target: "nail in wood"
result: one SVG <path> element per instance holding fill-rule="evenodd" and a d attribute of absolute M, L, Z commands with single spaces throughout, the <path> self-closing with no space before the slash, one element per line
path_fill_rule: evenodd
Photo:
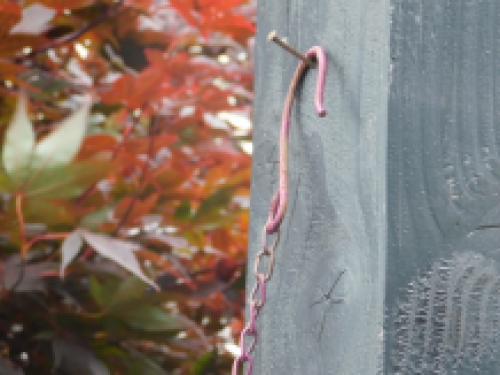
<path fill-rule="evenodd" d="M 309 67 L 314 68 L 316 63 L 292 47 L 280 38 L 278 36 L 276 31 L 274 29 L 268 36 L 268 41 L 271 41 L 277 44 L 298 58 L 304 61 Z"/>

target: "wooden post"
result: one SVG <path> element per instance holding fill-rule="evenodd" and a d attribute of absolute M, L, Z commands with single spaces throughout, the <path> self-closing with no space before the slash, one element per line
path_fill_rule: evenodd
<path fill-rule="evenodd" d="M 275 29 L 301 52 L 316 44 L 324 47 L 330 60 L 325 100 L 328 117 L 318 119 L 312 105 L 316 72 L 310 70 L 301 84 L 292 120 L 290 146 L 290 199 L 277 254 L 274 276 L 268 285 L 267 301 L 259 319 L 259 343 L 255 355 L 255 375 L 402 374 L 494 374 L 500 367 L 497 353 L 500 335 L 500 121 L 500 5 L 497 0 L 259 0 L 256 73 L 254 158 L 249 256 L 251 261 L 259 248 L 261 231 L 277 181 L 278 137 L 281 109 L 297 60 L 280 48 L 265 42 L 268 32 Z M 254 283 L 249 271 L 249 285 Z"/>
<path fill-rule="evenodd" d="M 500 225 L 500 170 L 499 155 L 500 127 L 498 115 L 500 110 L 500 35 L 498 27 L 500 8 L 498 1 L 438 0 L 427 1 L 393 0 L 391 43 L 391 81 L 388 114 L 389 153 L 388 162 L 388 227 L 386 296 L 387 318 L 386 368 L 389 373 L 412 374 L 495 374 L 499 372 L 498 342 L 500 335 Z"/>
<path fill-rule="evenodd" d="M 280 48 L 265 41 L 267 34 L 275 29 L 300 51 L 307 51 L 311 46 L 320 45 L 327 51 L 329 62 L 325 102 L 328 114 L 324 119 L 316 115 L 313 103 L 316 71 L 308 71 L 300 87 L 293 115 L 290 139 L 290 198 L 277 254 L 275 271 L 268 287 L 268 299 L 258 323 L 260 332 L 254 374 L 266 375 L 372 374 L 382 365 L 386 234 L 386 169 L 389 45 L 389 1 L 321 1 L 315 0 L 287 1 L 259 0 L 256 73 L 254 158 L 249 256 L 251 261 L 259 249 L 261 229 L 266 219 L 270 200 L 277 183 L 278 138 L 281 112 L 287 90 L 298 60 Z M 249 285 L 255 281 L 249 276 Z"/>

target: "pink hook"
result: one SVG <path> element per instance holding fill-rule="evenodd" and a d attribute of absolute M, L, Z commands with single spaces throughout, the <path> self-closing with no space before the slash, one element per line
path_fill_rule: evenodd
<path fill-rule="evenodd" d="M 288 194 L 288 183 L 287 179 L 288 163 L 288 141 L 290 125 L 291 112 L 299 81 L 302 76 L 308 67 L 307 62 L 301 61 L 297 68 L 288 92 L 283 110 L 280 136 L 279 175 L 279 187 L 272 200 L 269 216 L 266 225 L 266 232 L 269 234 L 276 232 L 282 221 L 286 210 Z M 315 58 L 318 66 L 318 75 L 316 84 L 314 104 L 319 117 L 323 117 L 327 114 L 323 104 L 323 100 L 327 69 L 327 59 L 325 51 L 320 46 L 314 46 L 304 55 L 309 59 Z"/>

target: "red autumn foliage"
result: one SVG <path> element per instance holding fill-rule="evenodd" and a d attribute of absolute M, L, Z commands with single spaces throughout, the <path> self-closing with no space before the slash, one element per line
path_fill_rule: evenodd
<path fill-rule="evenodd" d="M 0 184 L 3 200 L 0 212 L 0 374 L 99 375 L 228 374 L 232 356 L 225 348 L 242 330 L 250 168 L 250 156 L 244 151 L 252 138 L 247 125 L 252 97 L 251 49 L 255 25 L 253 2 L 246 0 L 172 0 L 161 2 L 149 0 L 33 0 L 22 2 L 4 0 L 0 5 L 0 81 L 1 159 Z"/>

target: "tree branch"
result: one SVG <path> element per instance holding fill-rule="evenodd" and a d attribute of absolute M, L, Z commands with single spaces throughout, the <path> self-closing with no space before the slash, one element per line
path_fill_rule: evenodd
<path fill-rule="evenodd" d="M 21 258 L 21 265 L 20 263 L 21 268 L 16 281 L 11 288 L 10 287 L 9 293 L 13 293 L 22 282 L 24 280 L 26 264 L 26 260 L 23 258 Z"/>
<path fill-rule="evenodd" d="M 116 14 L 123 4 L 123 0 L 119 0 L 117 3 L 110 7 L 103 13 L 99 16 L 93 20 L 87 25 L 82 28 L 62 37 L 51 42 L 41 47 L 34 49 L 28 54 L 19 57 L 14 60 L 17 64 L 27 60 L 34 58 L 36 55 L 47 52 L 48 50 L 56 48 L 76 40 L 102 23 L 113 17 Z"/>
<path fill-rule="evenodd" d="M 18 192 L 15 196 L 15 210 L 19 226 L 20 235 L 21 241 L 21 254 L 24 259 L 25 253 L 26 230 L 24 216 L 22 211 L 23 195 L 19 193 Z"/>

